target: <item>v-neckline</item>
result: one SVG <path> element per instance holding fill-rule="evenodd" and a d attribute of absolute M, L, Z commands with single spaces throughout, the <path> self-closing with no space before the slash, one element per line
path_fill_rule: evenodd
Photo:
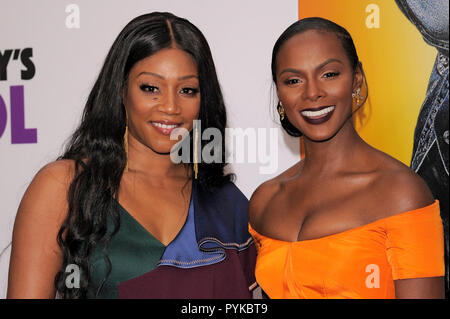
<path fill-rule="evenodd" d="M 126 215 L 142 230 L 151 238 L 158 242 L 159 244 L 165 248 L 166 248 L 171 245 L 180 234 L 184 228 L 187 222 L 189 213 L 190 213 L 190 208 L 193 203 L 194 183 L 194 181 L 192 181 L 191 193 L 186 215 L 183 225 L 178 232 L 174 238 L 166 245 L 164 244 L 146 228 L 131 214 L 122 206 L 118 200 L 113 197 L 113 199 L 118 205 L 121 211 Z"/>

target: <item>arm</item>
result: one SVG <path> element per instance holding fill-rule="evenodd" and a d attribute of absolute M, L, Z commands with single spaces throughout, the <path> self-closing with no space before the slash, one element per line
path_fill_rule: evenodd
<path fill-rule="evenodd" d="M 421 278 L 405 279 L 395 280 L 395 293 L 397 299 L 444 299 L 444 277 L 431 277 L 429 278 Z"/>
<path fill-rule="evenodd" d="M 62 254 L 57 241 L 57 234 L 66 215 L 67 207 L 66 197 L 70 179 L 71 163 L 67 161 L 58 161 L 44 167 L 35 177 L 25 193 L 18 210 L 14 226 L 8 282 L 7 298 L 55 298 L 55 292 L 54 279 L 62 264 Z"/>
<path fill-rule="evenodd" d="M 398 279 L 394 281 L 396 298 L 401 299 L 439 299 L 444 298 L 444 277 L 439 276 L 433 277 L 420 277 L 416 278 Z M 410 175 L 398 176 L 398 180 L 409 187 L 401 187 L 398 184 L 398 192 L 401 196 L 396 200 L 403 205 L 402 209 L 405 210 L 417 209 L 428 205 L 434 201 L 433 197 L 426 183 L 415 173 Z M 432 228 L 433 234 L 426 235 L 421 232 L 425 224 L 415 224 L 409 226 L 414 228 L 407 229 L 407 233 L 403 234 L 407 238 L 407 243 L 412 246 L 408 249 L 413 249 L 412 253 L 419 254 L 419 259 L 427 258 L 433 255 L 423 255 L 422 249 L 430 251 L 436 246 L 443 243 L 438 239 L 439 228 Z M 416 246 L 412 243 L 418 240 L 431 246 Z M 443 240 L 443 235 L 441 234 L 440 240 Z M 417 264 L 413 264 L 410 266 L 417 266 Z M 412 263 L 412 259 L 408 262 Z M 420 263 L 424 262 L 421 259 Z"/>

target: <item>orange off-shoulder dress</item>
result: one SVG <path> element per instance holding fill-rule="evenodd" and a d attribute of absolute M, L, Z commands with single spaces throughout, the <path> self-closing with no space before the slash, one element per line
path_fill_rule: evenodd
<path fill-rule="evenodd" d="M 255 241 L 258 253 L 255 273 L 258 284 L 270 298 L 309 298 L 313 299 L 332 298 L 356 298 L 373 299 L 382 298 L 386 299 L 395 298 L 394 280 L 400 279 L 444 276 L 444 254 L 443 227 L 439 209 L 439 202 L 436 201 L 431 205 L 378 220 L 369 224 L 317 239 L 290 242 L 273 239 L 260 234 L 249 225 L 249 230 Z"/>

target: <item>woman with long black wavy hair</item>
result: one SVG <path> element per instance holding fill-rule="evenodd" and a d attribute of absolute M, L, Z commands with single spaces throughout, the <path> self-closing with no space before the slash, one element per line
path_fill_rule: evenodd
<path fill-rule="evenodd" d="M 87 101 L 81 123 L 73 135 L 63 156 L 39 171 L 26 191 L 19 208 L 14 227 L 8 289 L 8 298 L 135 298 L 249 298 L 254 284 L 255 251 L 247 227 L 247 199 L 231 181 L 233 176 L 224 174 L 224 142 L 226 119 L 225 107 L 209 47 L 202 33 L 188 21 L 168 13 L 155 13 L 135 17 L 121 32 L 112 46 Z M 186 130 L 191 152 L 200 155 L 202 131 L 214 127 L 222 133 L 220 160 L 210 163 L 176 163 L 170 158 L 177 140 L 169 138 L 174 129 Z M 200 120 L 201 129 L 194 128 L 194 120 Z"/>

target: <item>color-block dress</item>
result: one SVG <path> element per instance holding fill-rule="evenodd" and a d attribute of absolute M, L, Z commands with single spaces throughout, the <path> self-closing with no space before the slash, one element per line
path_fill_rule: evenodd
<path fill-rule="evenodd" d="M 102 289 L 98 291 L 106 274 L 107 268 L 101 246 L 96 248 L 90 261 L 90 288 L 88 294 L 90 298 L 252 298 L 252 291 L 256 286 L 254 271 L 256 252 L 252 238 L 248 231 L 248 200 L 233 183 L 229 183 L 211 193 L 203 190 L 194 180 L 187 218 L 184 225 L 174 240 L 167 247 L 161 243 L 130 215 L 119 203 L 115 202 L 120 212 L 120 229 L 112 238 L 108 247 L 108 255 L 111 261 L 112 269 Z"/>

